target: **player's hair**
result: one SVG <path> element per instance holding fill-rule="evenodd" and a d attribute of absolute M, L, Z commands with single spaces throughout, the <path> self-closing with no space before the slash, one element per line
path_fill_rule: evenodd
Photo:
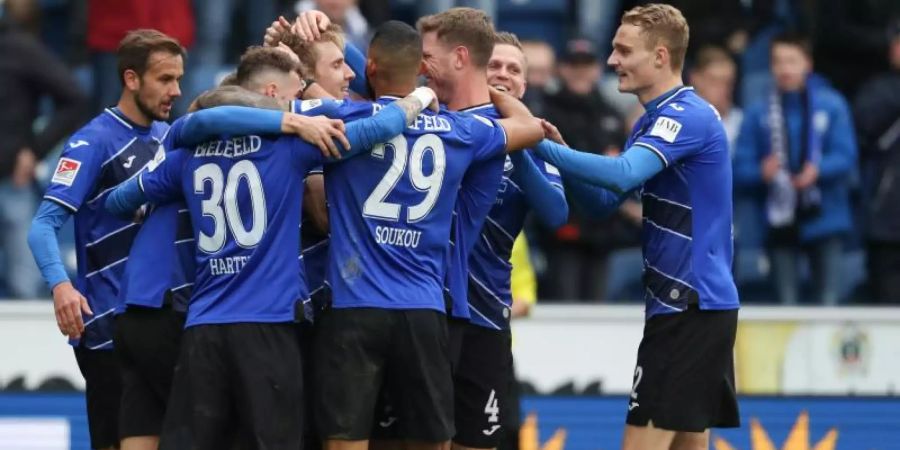
<path fill-rule="evenodd" d="M 186 54 L 185 50 L 176 39 L 154 29 L 140 29 L 131 31 L 121 40 L 117 49 L 117 68 L 120 81 L 124 87 L 124 73 L 128 70 L 132 70 L 142 77 L 148 68 L 148 63 L 151 55 L 156 52 L 164 52 L 184 58 Z"/>
<path fill-rule="evenodd" d="M 231 72 L 222 78 L 218 85 L 219 87 L 230 86 L 238 86 L 237 77 L 237 72 Z"/>
<path fill-rule="evenodd" d="M 670 5 L 654 3 L 633 8 L 625 12 L 620 23 L 639 27 L 642 34 L 646 35 L 650 46 L 662 45 L 670 52 L 670 67 L 674 70 L 679 72 L 683 67 L 689 39 L 689 26 L 681 11 Z"/>
<path fill-rule="evenodd" d="M 777 45 L 787 45 L 799 48 L 808 58 L 812 59 L 812 46 L 808 37 L 801 33 L 789 30 L 778 34 L 771 39 L 770 44 L 770 55 L 772 50 Z"/>
<path fill-rule="evenodd" d="M 495 40 L 495 45 L 499 44 L 510 45 L 515 47 L 519 49 L 519 50 L 523 50 L 523 46 L 519 39 L 514 33 L 504 31 L 500 31 L 496 33 Z"/>
<path fill-rule="evenodd" d="M 236 84 L 249 89 L 249 85 L 256 76 L 266 71 L 275 71 L 284 73 L 288 73 L 297 70 L 297 64 L 285 51 L 272 47 L 251 46 L 241 57 L 236 72 Z"/>
<path fill-rule="evenodd" d="M 293 50 L 300 60 L 300 73 L 303 78 L 315 78 L 315 68 L 319 55 L 316 46 L 317 43 L 324 42 L 333 42 L 342 52 L 344 51 L 345 41 L 342 28 L 336 24 L 330 24 L 326 30 L 321 32 L 321 36 L 319 40 L 315 41 L 304 41 L 297 36 L 290 33 L 283 36 L 281 42 Z"/>
<path fill-rule="evenodd" d="M 723 48 L 717 46 L 709 45 L 701 48 L 697 53 L 694 59 L 693 70 L 698 71 L 702 71 L 715 64 L 728 64 L 732 66 L 736 66 L 736 63 L 730 53 Z"/>
<path fill-rule="evenodd" d="M 462 46 L 467 48 L 474 66 L 481 68 L 486 68 L 492 54 L 496 34 L 490 18 L 485 12 L 477 9 L 461 7 L 456 7 L 440 13 L 423 17 L 419 19 L 416 25 L 421 34 L 436 32 L 438 39 L 445 44 L 455 47 Z"/>
<path fill-rule="evenodd" d="M 369 47 L 369 55 L 381 70 L 379 75 L 391 79 L 416 78 L 423 56 L 422 42 L 421 35 L 412 26 L 400 21 L 392 20 L 384 23 L 377 28 L 371 40 Z"/>

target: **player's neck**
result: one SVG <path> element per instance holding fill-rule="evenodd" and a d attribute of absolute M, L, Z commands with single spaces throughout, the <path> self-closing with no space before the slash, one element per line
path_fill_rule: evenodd
<path fill-rule="evenodd" d="M 416 81 L 413 79 L 408 81 L 392 83 L 390 82 L 385 82 L 381 83 L 373 81 L 372 86 L 376 99 L 385 96 L 392 96 L 402 98 L 408 95 L 416 89 Z"/>
<path fill-rule="evenodd" d="M 132 122 L 140 126 L 149 127 L 152 123 L 152 119 L 142 113 L 135 102 L 133 97 L 124 91 L 117 105 L 117 107 L 124 116 Z"/>
<path fill-rule="evenodd" d="M 456 87 L 456 91 L 453 97 L 447 104 L 448 109 L 452 111 L 457 111 L 471 107 L 490 103 L 490 94 L 486 76 L 481 74 L 471 74 L 460 80 Z"/>
<path fill-rule="evenodd" d="M 673 74 L 673 76 L 661 82 L 656 83 L 649 87 L 645 90 L 637 94 L 642 105 L 646 105 L 664 94 L 684 84 L 682 81 L 680 74 Z"/>

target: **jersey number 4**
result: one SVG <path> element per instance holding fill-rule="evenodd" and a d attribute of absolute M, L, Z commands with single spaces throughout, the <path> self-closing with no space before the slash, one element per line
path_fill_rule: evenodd
<path fill-rule="evenodd" d="M 259 244 L 265 231 L 267 218 L 265 197 L 261 178 L 255 165 L 250 160 L 242 160 L 234 165 L 229 171 L 226 180 L 221 169 L 217 164 L 205 164 L 194 171 L 194 192 L 205 196 L 208 185 L 211 191 L 209 198 L 201 201 L 201 208 L 203 216 L 211 218 L 215 225 L 212 235 L 200 231 L 198 245 L 199 249 L 207 253 L 215 253 L 223 249 L 226 239 L 226 227 L 230 229 L 234 241 L 242 248 L 252 248 Z M 248 230 L 243 222 L 237 200 L 240 182 L 246 182 L 251 202 L 252 227 Z"/>
<path fill-rule="evenodd" d="M 419 204 L 407 207 L 407 223 L 417 222 L 425 218 L 432 209 L 438 199 L 446 167 L 446 156 L 443 143 L 439 137 L 433 134 L 426 134 L 419 137 L 412 146 L 412 152 L 409 151 L 407 139 L 402 135 L 397 136 L 386 143 L 375 146 L 371 152 L 372 157 L 382 159 L 386 158 L 386 147 L 392 148 L 393 152 L 392 164 L 382 179 L 376 186 L 364 203 L 363 216 L 394 221 L 399 221 L 402 204 L 387 202 L 386 199 L 408 168 L 409 178 L 416 190 L 426 192 L 425 197 Z M 430 175 L 424 175 L 424 157 L 430 152 L 433 160 L 433 169 Z"/>

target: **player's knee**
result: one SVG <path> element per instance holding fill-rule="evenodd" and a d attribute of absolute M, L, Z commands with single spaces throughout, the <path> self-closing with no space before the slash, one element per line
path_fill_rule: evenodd
<path fill-rule="evenodd" d="M 670 447 L 670 450 L 708 450 L 709 446 L 709 431 L 700 433 L 686 432 L 677 433 Z"/>

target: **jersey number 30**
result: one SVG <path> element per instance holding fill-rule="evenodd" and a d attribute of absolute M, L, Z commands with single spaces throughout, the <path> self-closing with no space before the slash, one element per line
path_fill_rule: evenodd
<path fill-rule="evenodd" d="M 396 221 L 400 218 L 402 204 L 388 202 L 385 200 L 409 167 L 409 179 L 416 190 L 426 192 L 424 199 L 418 204 L 407 207 L 407 223 L 417 222 L 425 218 L 432 209 L 438 199 L 446 167 L 446 157 L 443 143 L 439 137 L 433 134 L 426 134 L 419 137 L 414 143 L 410 153 L 406 138 L 402 135 L 397 136 L 386 143 L 375 146 L 371 152 L 372 156 L 381 159 L 386 157 L 385 147 L 391 147 L 393 151 L 393 161 L 383 178 L 375 187 L 364 203 L 363 215 L 367 217 Z M 432 153 L 433 169 L 430 175 L 425 175 L 423 171 L 424 160 L 426 153 Z"/>
<path fill-rule="evenodd" d="M 208 183 L 211 192 L 209 198 L 201 201 L 201 208 L 203 216 L 212 218 L 214 225 L 212 236 L 200 231 L 198 248 L 207 253 L 215 253 L 223 248 L 226 240 L 226 227 L 230 229 L 235 242 L 242 248 L 252 248 L 259 244 L 265 231 L 267 218 L 264 191 L 260 175 L 255 165 L 250 160 L 243 160 L 233 165 L 229 171 L 226 180 L 220 167 L 215 164 L 205 164 L 194 171 L 194 190 L 196 194 L 205 195 Z M 252 227 L 248 230 L 243 222 L 237 201 L 239 185 L 242 181 L 246 182 L 251 202 L 252 220 Z"/>

